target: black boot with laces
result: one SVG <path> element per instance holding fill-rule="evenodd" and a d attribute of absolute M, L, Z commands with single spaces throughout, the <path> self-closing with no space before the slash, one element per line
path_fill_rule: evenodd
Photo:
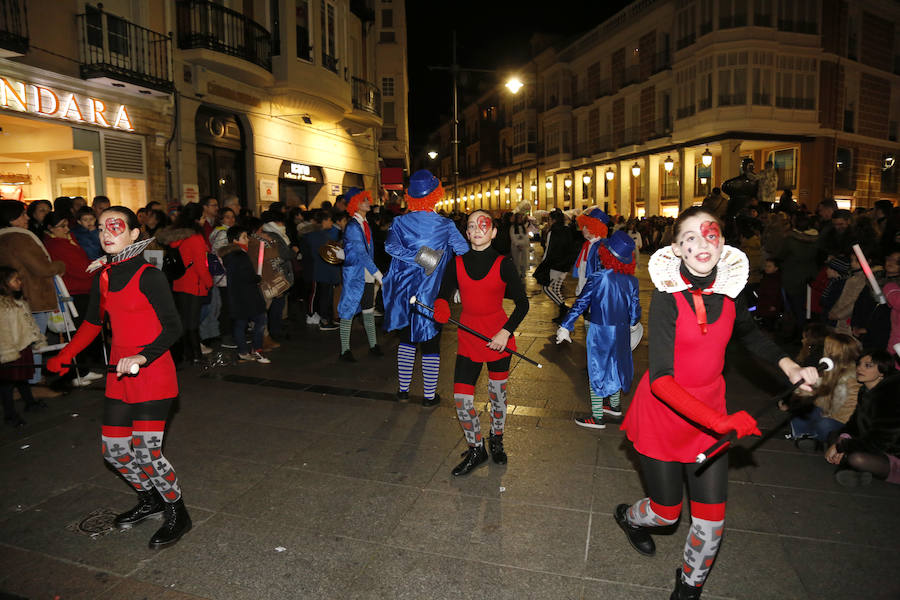
<path fill-rule="evenodd" d="M 154 534 L 149 543 L 150 549 L 158 549 L 175 543 L 186 533 L 191 529 L 192 523 L 182 499 L 172 503 L 165 503 L 164 509 L 165 521 L 162 527 Z"/>
<path fill-rule="evenodd" d="M 468 448 L 468 450 L 461 455 L 465 459 L 452 470 L 452 476 L 459 476 L 466 475 L 479 466 L 485 463 L 488 459 L 488 454 L 483 444 L 478 446 Z"/>
<path fill-rule="evenodd" d="M 148 518 L 157 516 L 163 513 L 164 507 L 164 502 L 155 489 L 148 491 L 143 491 L 137 492 L 138 498 L 138 504 L 131 509 L 115 517 L 114 522 L 115 527 L 119 529 L 128 529 L 144 520 Z"/>
<path fill-rule="evenodd" d="M 505 452 L 503 444 L 503 434 L 497 435 L 491 433 L 488 442 L 489 451 L 494 463 L 503 465 L 507 463 L 507 455 Z"/>

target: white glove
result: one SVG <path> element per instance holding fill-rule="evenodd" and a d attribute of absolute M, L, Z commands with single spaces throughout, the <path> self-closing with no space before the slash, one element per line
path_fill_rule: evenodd
<path fill-rule="evenodd" d="M 630 345 L 632 351 L 638 346 L 643 336 L 643 329 L 642 324 L 639 322 L 630 328 Z"/>
<path fill-rule="evenodd" d="M 334 253 L 337 259 L 341 261 L 345 260 L 345 253 L 343 248 L 334 248 Z"/>
<path fill-rule="evenodd" d="M 572 343 L 569 330 L 564 327 L 559 327 L 556 333 L 556 344 L 560 344 L 562 341 L 566 341 Z"/>
<path fill-rule="evenodd" d="M 458 288 L 454 293 L 452 300 L 454 304 L 461 304 L 461 299 L 460 294 Z"/>
<path fill-rule="evenodd" d="M 96 259 L 90 263 L 86 269 L 86 272 L 91 273 L 102 267 L 106 264 L 107 260 L 107 256 L 103 256 L 97 259 Z"/>
<path fill-rule="evenodd" d="M 383 286 L 383 276 L 379 269 L 373 275 L 374 279 L 375 279 L 379 286 Z"/>

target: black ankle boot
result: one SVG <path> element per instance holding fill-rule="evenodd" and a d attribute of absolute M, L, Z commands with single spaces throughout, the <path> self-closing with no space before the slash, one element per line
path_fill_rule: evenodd
<path fill-rule="evenodd" d="M 640 553 L 647 556 L 653 556 L 655 553 L 655 543 L 646 528 L 630 524 L 627 520 L 626 515 L 629 505 L 625 504 L 619 504 L 614 511 L 614 518 L 616 522 L 625 533 L 628 540 L 633 547 Z"/>
<path fill-rule="evenodd" d="M 488 441 L 488 445 L 491 457 L 496 464 L 507 464 L 507 455 L 504 450 L 503 441 L 503 435 L 495 435 L 491 433 Z"/>
<path fill-rule="evenodd" d="M 155 489 L 148 491 L 143 491 L 137 492 L 138 498 L 138 504 L 131 509 L 118 515 L 114 520 L 115 527 L 119 529 L 128 529 L 144 520 L 148 518 L 157 516 L 163 513 L 164 507 L 164 502 Z"/>
<path fill-rule="evenodd" d="M 183 501 L 183 499 L 180 499 L 173 503 L 165 503 L 164 509 L 165 521 L 162 527 L 154 534 L 149 543 L 150 549 L 158 549 L 175 543 L 186 533 L 191 529 L 192 523 Z"/>
<path fill-rule="evenodd" d="M 475 447 L 471 447 L 466 451 L 462 455 L 465 459 L 452 470 L 452 476 L 459 476 L 465 475 L 484 463 L 488 460 L 488 454 L 483 444 Z"/>
<path fill-rule="evenodd" d="M 702 592 L 702 587 L 696 587 L 684 583 L 681 577 L 682 570 L 680 568 L 676 570 L 676 583 L 675 588 L 670 597 L 670 600 L 699 600 Z"/>

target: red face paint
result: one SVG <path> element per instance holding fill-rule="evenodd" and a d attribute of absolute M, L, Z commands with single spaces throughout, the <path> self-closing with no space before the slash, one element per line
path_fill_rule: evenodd
<path fill-rule="evenodd" d="M 476 221 L 478 228 L 482 231 L 483 235 L 488 233 L 492 226 L 492 219 L 486 215 L 482 214 L 477 217 Z"/>
<path fill-rule="evenodd" d="M 114 218 L 108 218 L 105 222 L 104 226 L 106 231 L 113 236 L 116 237 L 124 233 L 127 229 L 125 222 L 122 218 L 116 217 Z"/>
<path fill-rule="evenodd" d="M 718 248 L 721 238 L 720 229 L 718 223 L 711 221 L 703 221 L 700 227 L 701 236 L 705 239 L 712 245 Z"/>

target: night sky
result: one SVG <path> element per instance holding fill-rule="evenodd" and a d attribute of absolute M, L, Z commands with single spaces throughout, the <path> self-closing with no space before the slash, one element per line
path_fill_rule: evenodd
<path fill-rule="evenodd" d="M 460 111 L 479 94 L 479 83 L 485 90 L 492 82 L 504 80 L 507 73 L 529 60 L 529 38 L 536 32 L 560 34 L 572 41 L 630 3 L 626 0 L 566 0 L 539 5 L 528 2 L 501 0 L 446 0 L 442 3 L 423 0 L 407 0 L 408 51 L 410 91 L 410 108 L 409 123 L 413 161 L 431 132 L 451 113 L 451 79 L 448 71 L 431 71 L 428 65 L 447 66 L 451 63 L 451 30 L 457 31 L 457 59 L 462 68 L 500 69 L 502 73 L 469 75 L 460 87 Z"/>

